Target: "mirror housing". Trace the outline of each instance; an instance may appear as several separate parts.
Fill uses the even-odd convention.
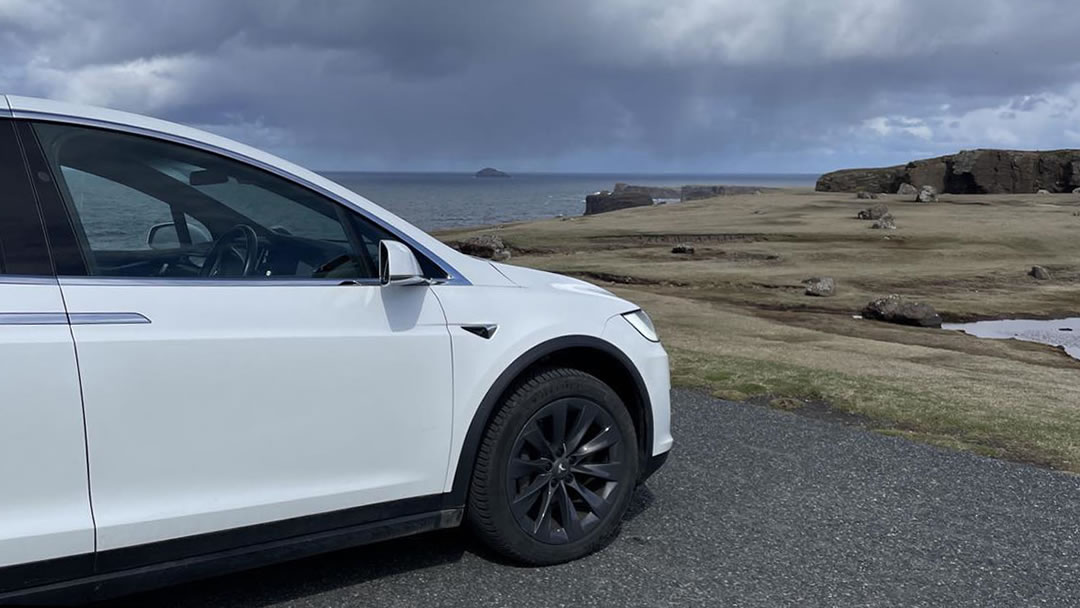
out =
[[[379,262],[380,284],[384,286],[393,285],[405,286],[412,285],[428,284],[429,282],[424,276],[419,263],[411,249],[398,241],[388,240],[382,240],[379,244]]]
[[[181,246],[175,224],[170,222],[153,225],[147,232],[146,241],[147,246],[152,249],[175,249]],[[194,244],[214,241],[212,236],[202,226],[188,222],[188,229],[191,239]]]

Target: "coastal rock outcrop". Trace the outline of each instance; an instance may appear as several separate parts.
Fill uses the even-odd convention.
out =
[[[680,192],[680,197],[682,201],[690,201],[710,198],[722,196],[737,195],[754,194],[760,193],[763,189],[758,187],[748,186],[714,185],[683,185]]]
[[[886,297],[875,299],[866,305],[862,312],[864,318],[905,325],[924,327],[940,327],[942,322],[941,317],[932,306],[918,301],[911,300],[896,294],[892,294]]]
[[[479,170],[481,171],[476,172],[475,177],[510,177],[510,175],[502,171],[489,167]]]
[[[931,186],[923,186],[916,197],[915,201],[922,203],[930,203],[937,202],[938,199],[936,190]]]
[[[586,206],[584,215],[591,215],[619,210],[621,209],[644,206],[650,206],[654,204],[653,199],[647,194],[639,192],[623,192],[615,193],[604,191],[588,195],[585,201]]]
[[[476,236],[470,237],[462,241],[455,242],[450,244],[458,250],[468,255],[491,259],[497,261],[504,261],[510,259],[511,255],[511,250],[498,235],[490,234],[482,234]]]
[[[1051,192],[1069,192],[1080,186],[1080,150],[1024,151],[993,149],[977,149],[935,158],[918,160],[891,167],[840,170],[822,175],[817,182],[816,190],[828,192],[897,192],[905,183],[915,187],[930,186],[940,193],[960,194],[1034,193],[1041,189]]]
[[[637,193],[643,193],[655,199],[681,199],[681,188],[677,187],[653,186],[649,186],[633,185],[620,182],[615,184],[613,192],[619,194],[624,192]]]

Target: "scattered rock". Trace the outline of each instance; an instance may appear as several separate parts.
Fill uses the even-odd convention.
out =
[[[872,229],[894,230],[897,228],[892,215],[887,213],[871,225]]]
[[[875,200],[880,198],[880,194],[866,191],[859,191],[856,196],[859,199],[875,199]]]
[[[857,215],[858,219],[869,220],[876,220],[890,214],[887,206],[883,204],[878,204],[863,210],[860,210]]]
[[[586,206],[584,215],[590,215],[628,208],[653,205],[653,199],[647,194],[639,192],[626,192],[612,193],[604,191],[595,194],[591,194],[586,197]]]
[[[938,198],[936,189],[931,186],[927,185],[921,188],[915,200],[921,203],[930,203],[937,202]]]
[[[691,254],[691,255],[695,253],[695,249],[693,245],[685,243],[680,243],[672,247],[671,252],[675,254]]]
[[[974,194],[1030,193],[1042,188],[1052,192],[1069,192],[1080,185],[1080,150],[1026,151],[991,149],[977,149],[935,158],[916,160],[903,165],[871,169],[851,169],[832,172],[821,176],[816,185],[817,191],[840,192],[893,192],[904,183],[933,186],[938,193]]]
[[[1040,195],[1049,194],[1050,194],[1050,191],[1046,189],[1039,189],[1036,193]]]
[[[1038,280],[1046,281],[1051,279],[1051,276],[1049,272],[1046,268],[1039,265],[1035,265],[1029,270],[1028,275]]]
[[[502,171],[489,167],[479,170],[481,171],[476,172],[475,177],[510,177],[510,175]]]
[[[892,294],[887,297],[876,299],[867,304],[861,313],[864,318],[905,325],[924,327],[940,327],[942,322],[941,317],[931,305],[908,299],[896,294]]]
[[[452,245],[464,254],[491,259],[497,261],[502,261],[510,259],[511,253],[510,249],[499,236],[492,234],[483,234],[467,238]]]
[[[907,196],[916,196],[919,192],[916,187],[909,183],[901,183],[896,192],[898,195]]]
[[[811,296],[825,297],[832,296],[835,292],[835,280],[831,277],[815,277],[804,280],[803,283],[806,287],[805,294]]]

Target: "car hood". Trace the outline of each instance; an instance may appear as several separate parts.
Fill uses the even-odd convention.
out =
[[[564,275],[496,262],[491,262],[492,266],[501,274],[513,283],[521,287],[537,289],[546,289],[604,298],[608,299],[629,311],[637,309],[637,306],[605,289],[590,283]]]

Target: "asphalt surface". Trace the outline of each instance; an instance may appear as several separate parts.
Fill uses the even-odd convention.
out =
[[[674,392],[676,450],[666,466],[640,490],[619,538],[600,553],[570,564],[539,569],[514,567],[491,556],[461,531],[437,532],[168,589],[124,600],[123,605],[182,607],[507,606],[1080,606],[1080,477],[931,447],[871,433],[859,428],[750,405],[721,402],[693,392]]]

